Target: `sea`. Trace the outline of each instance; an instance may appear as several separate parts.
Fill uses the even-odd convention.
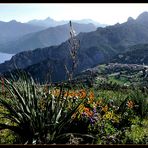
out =
[[[5,62],[6,61],[11,59],[11,57],[15,54],[11,54],[5,53],[0,52],[0,64]]]

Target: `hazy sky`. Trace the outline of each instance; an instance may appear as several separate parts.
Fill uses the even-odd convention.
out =
[[[139,3],[134,4],[130,3],[101,3],[34,3],[30,4],[32,3],[26,3],[4,4],[0,3],[0,20],[2,21],[6,21],[6,22],[11,20],[14,19],[21,22],[26,22],[33,19],[44,19],[48,17],[50,17],[56,20],[72,20],[72,19],[76,20],[89,18],[99,22],[102,23],[111,25],[117,23],[117,22],[121,23],[125,22],[128,18],[130,16],[134,18],[135,19],[141,13],[145,11],[148,11],[148,5],[147,3],[143,3],[139,4]]]

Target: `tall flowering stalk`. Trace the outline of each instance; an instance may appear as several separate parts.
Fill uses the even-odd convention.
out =
[[[68,76],[69,81],[71,81],[73,78],[74,73],[76,68],[78,64],[77,53],[80,45],[80,41],[76,38],[76,33],[74,29],[73,28],[71,21],[69,22],[70,26],[70,40],[69,38],[70,49],[69,47],[70,54],[72,61],[72,65],[71,69],[68,70],[67,66],[65,65],[66,72]]]
[[[5,94],[4,85],[4,80],[1,76],[1,82],[2,92],[3,96]]]

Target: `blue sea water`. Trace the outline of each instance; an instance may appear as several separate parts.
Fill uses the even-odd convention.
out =
[[[1,53],[0,51],[0,63],[2,63],[6,61],[11,59],[11,58],[14,54]]]

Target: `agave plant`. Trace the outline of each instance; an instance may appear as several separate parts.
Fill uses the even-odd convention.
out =
[[[5,112],[0,112],[0,116],[5,119],[9,119],[9,123],[0,123],[0,130],[4,129],[8,129],[12,131],[17,134],[20,140],[20,143],[26,144],[30,144],[35,143],[35,144],[46,143],[56,143],[56,141],[60,135],[64,135],[63,130],[62,130],[72,119],[71,117],[83,100],[76,102],[74,106],[70,111],[66,111],[67,105],[68,107],[69,100],[65,99],[64,100],[62,93],[63,89],[61,86],[60,92],[61,90],[60,96],[56,97],[49,92],[45,93],[40,85],[35,84],[34,80],[30,77],[29,79],[26,74],[22,74],[17,81],[11,81],[5,78],[4,79],[5,83],[5,87],[9,96],[6,97],[8,98],[2,97],[0,99],[0,104],[5,110]]]

